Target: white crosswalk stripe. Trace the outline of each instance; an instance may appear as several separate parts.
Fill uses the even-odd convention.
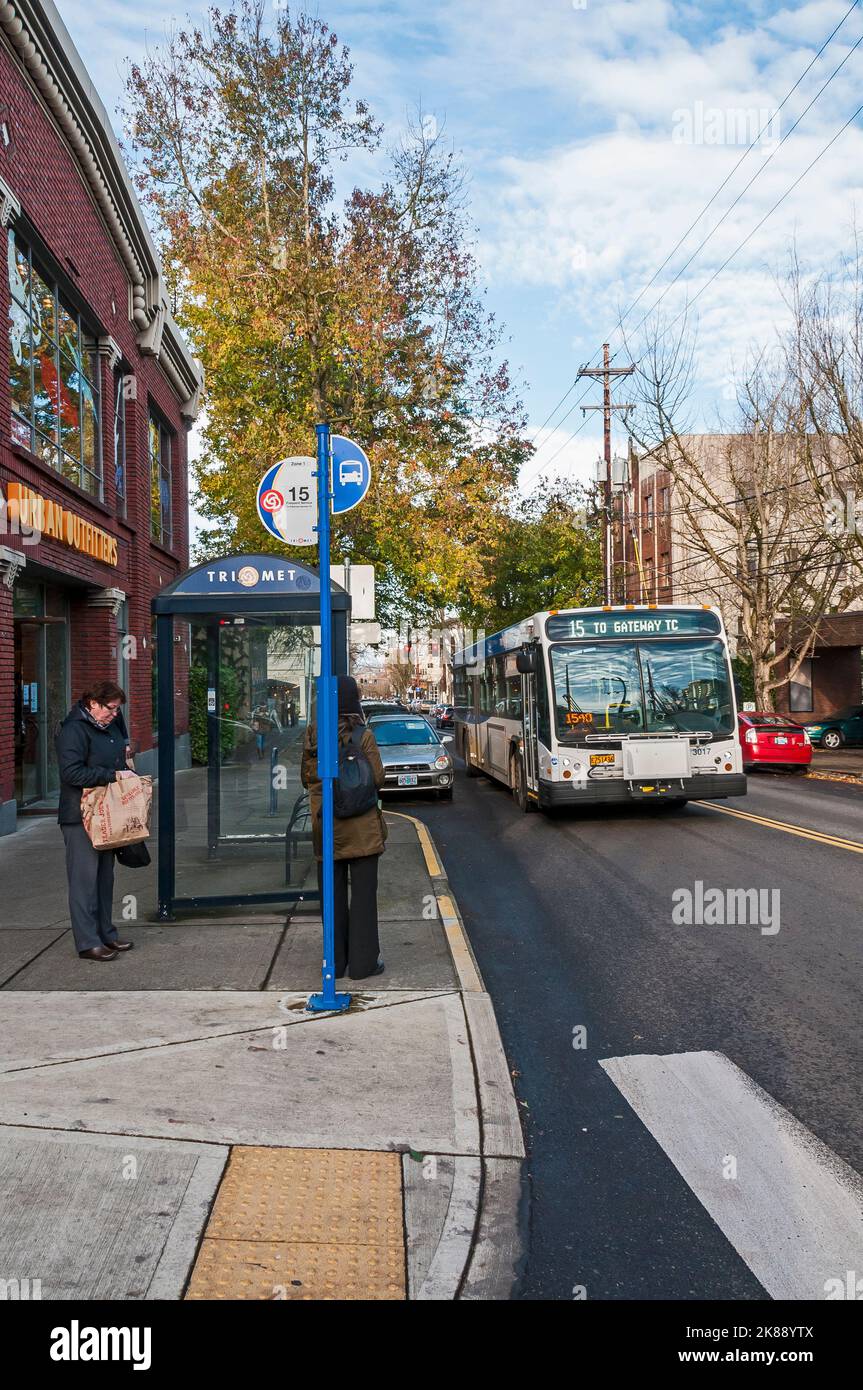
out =
[[[721,1052],[694,1052],[661,1056],[645,1055],[605,1059],[601,1064],[744,1261],[774,1299],[822,1299],[854,1295],[855,1280],[863,1279],[863,1182],[857,1174]]]

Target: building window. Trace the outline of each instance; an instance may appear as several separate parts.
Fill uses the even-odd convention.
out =
[[[653,494],[650,493],[644,496],[644,503],[645,529],[652,530],[654,514],[654,501]]]
[[[114,482],[118,515],[126,516],[126,433],[125,410],[125,378],[122,368],[118,367],[114,374]]]
[[[669,487],[666,486],[660,489],[660,509],[663,514],[668,514],[669,510]]]
[[[11,228],[8,233],[8,272],[10,292],[10,355],[11,433],[13,441],[35,452],[44,463],[93,496],[101,496],[101,467],[98,358],[95,334],[86,327],[77,311],[69,306],[55,283],[35,264],[30,247]]]
[[[668,552],[664,552],[660,555],[659,576],[659,584],[661,589],[666,589],[670,587],[670,557]]]
[[[813,705],[812,658],[807,658],[802,663],[795,677],[789,683],[789,706],[790,712],[795,713],[812,712]]]
[[[171,548],[172,538],[171,476],[171,434],[151,413],[149,421],[149,439],[151,502],[151,537],[167,548]]]

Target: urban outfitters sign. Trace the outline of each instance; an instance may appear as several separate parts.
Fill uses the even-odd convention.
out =
[[[25,526],[48,538],[53,538],[70,547],[105,563],[116,566],[118,562],[118,542],[113,536],[61,505],[46,498],[20,483],[10,482],[6,485],[9,522]]]

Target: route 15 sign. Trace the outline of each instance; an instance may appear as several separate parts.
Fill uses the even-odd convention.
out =
[[[257,496],[257,510],[263,525],[270,533],[290,546],[311,546],[317,544],[317,500],[315,472],[316,460],[307,456],[291,456],[273,465],[264,475],[259,485]]]

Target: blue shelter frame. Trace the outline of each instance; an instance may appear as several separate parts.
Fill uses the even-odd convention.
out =
[[[205,626],[207,634],[208,689],[216,691],[215,709],[207,712],[207,842],[210,855],[232,839],[220,833],[221,763],[219,744],[219,629],[223,623],[237,619],[318,626],[320,622],[320,584],[318,570],[292,558],[253,553],[230,555],[193,567],[151,601],[156,623],[158,739],[158,920],[173,920],[176,911],[258,905],[318,898],[315,892],[279,891],[251,894],[180,897],[176,896],[176,828],[175,795],[176,753],[174,643],[174,624],[177,617]],[[332,625],[332,668],[335,674],[347,674],[350,597],[341,586],[331,582]]]

